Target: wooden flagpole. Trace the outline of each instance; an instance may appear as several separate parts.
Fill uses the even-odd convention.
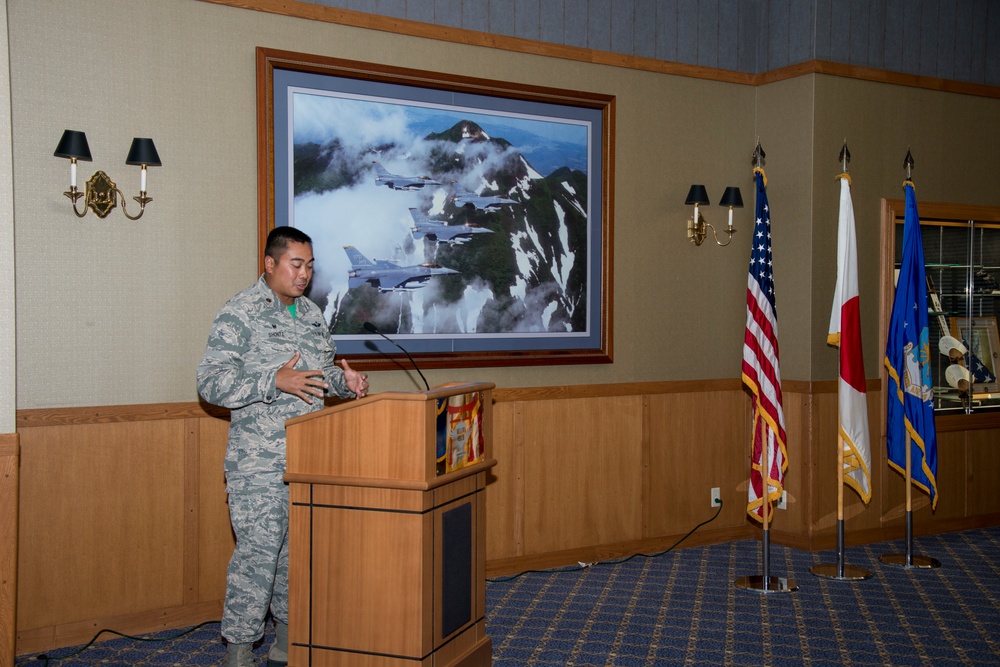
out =
[[[837,547],[838,559],[836,564],[817,564],[810,569],[812,574],[837,580],[850,581],[864,580],[871,577],[871,572],[864,567],[845,565],[844,515],[844,482],[843,478],[844,458],[844,442],[842,434],[838,435],[837,480],[838,487],[837,522]]]

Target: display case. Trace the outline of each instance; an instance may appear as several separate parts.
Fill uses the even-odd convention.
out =
[[[1000,313],[1000,210],[993,207],[972,207],[948,204],[920,203],[918,207],[921,219],[921,231],[927,282],[929,335],[935,410],[940,414],[964,414],[1000,410],[1000,342],[998,338],[998,317]],[[901,201],[886,201],[883,213],[883,230],[891,247],[886,249],[886,261],[891,257],[893,287],[902,260],[902,241],[905,204]],[[891,311],[891,287],[888,302]]]

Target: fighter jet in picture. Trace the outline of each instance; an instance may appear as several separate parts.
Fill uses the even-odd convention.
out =
[[[502,206],[509,205],[517,205],[519,202],[497,196],[489,195],[484,196],[469,192],[456,183],[453,183],[453,190],[450,199],[459,207],[470,205],[474,206],[477,210],[488,211],[499,210]]]
[[[356,288],[368,283],[377,288],[380,292],[411,291],[425,286],[432,276],[456,274],[460,272],[432,263],[426,263],[410,266],[404,266],[385,260],[370,260],[353,246],[344,246],[345,251],[352,265],[348,272],[349,288]]]
[[[460,225],[448,225],[443,222],[432,220],[415,208],[408,208],[415,224],[411,228],[413,238],[418,240],[426,237],[435,241],[439,244],[460,245],[467,243],[477,234],[493,233],[493,230],[467,223]]]
[[[392,189],[397,190],[420,190],[426,186],[441,185],[441,183],[426,176],[402,176],[390,173],[378,162],[373,162],[376,173],[375,182],[377,186],[387,186]]]

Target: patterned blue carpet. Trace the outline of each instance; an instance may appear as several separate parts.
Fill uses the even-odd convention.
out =
[[[912,570],[881,564],[878,559],[883,554],[904,552],[903,541],[847,548],[846,564],[870,569],[872,578],[851,583],[813,576],[809,569],[817,563],[836,563],[835,552],[808,553],[771,545],[770,575],[791,578],[800,586],[796,592],[764,594],[735,587],[736,578],[762,574],[760,543],[745,541],[675,551],[651,557],[642,556],[565,571],[524,574],[487,583],[487,630],[493,642],[494,667],[534,665],[584,666],[731,665],[898,665],[903,666],[1000,665],[1000,527],[916,538],[914,552],[939,559],[941,568]],[[48,652],[48,662],[36,655],[18,656],[16,667],[115,665],[217,665],[224,653],[216,622],[185,631],[164,632],[144,640],[122,638]],[[268,635],[256,652],[263,658],[272,639]]]

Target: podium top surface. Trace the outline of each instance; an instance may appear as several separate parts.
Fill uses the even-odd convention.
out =
[[[423,402],[471,392],[491,390],[496,387],[494,383],[484,382],[472,382],[466,383],[454,382],[435,386],[429,390],[410,392],[381,392],[369,395],[364,398],[355,400],[348,400],[342,403],[313,412],[286,420],[286,426],[297,424],[324,417],[332,413],[355,409],[364,405],[385,401],[406,401]]]

